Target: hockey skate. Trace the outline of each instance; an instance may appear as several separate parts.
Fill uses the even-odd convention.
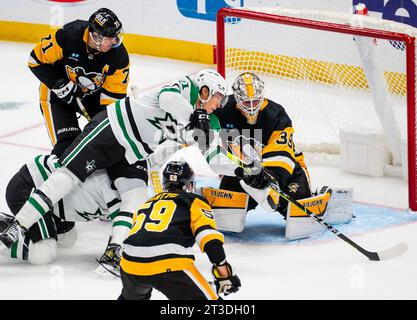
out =
[[[121,259],[122,249],[120,245],[112,243],[109,243],[107,247],[105,252],[100,259],[97,260],[99,267],[94,271],[98,274],[105,276],[114,275],[112,276],[120,277],[120,268],[119,264]]]
[[[0,212],[0,240],[6,247],[10,249],[10,248],[13,244],[15,242],[22,236],[25,230],[21,227],[17,221],[14,216],[9,215],[2,212]]]

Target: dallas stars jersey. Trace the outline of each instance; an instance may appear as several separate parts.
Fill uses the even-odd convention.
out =
[[[155,150],[158,145],[167,140],[174,140],[180,143],[187,143],[190,136],[186,134],[185,127],[189,122],[190,117],[195,108],[198,97],[198,88],[187,75],[167,85],[140,93],[137,98],[129,97],[123,100],[117,101],[113,104],[108,106],[107,110],[112,130],[120,145],[124,146],[126,158],[130,164],[144,159]],[[219,127],[218,119],[214,116],[211,119],[211,124],[213,128]]]
[[[129,77],[129,59],[128,54],[123,44],[105,53],[99,53],[95,54],[87,51],[87,41],[89,36],[88,27],[88,22],[80,20],[76,20],[67,24],[62,28],[42,39],[31,52],[28,65],[31,70],[41,82],[45,84],[51,90],[58,80],[63,79],[68,79],[77,84],[82,90],[84,94],[89,95],[95,93],[100,94],[100,105],[107,105],[118,99],[124,98],[126,96]]]
[[[145,203],[138,211],[134,218],[134,223],[129,236],[124,242],[122,259],[120,264],[124,272],[131,274],[144,276],[187,269],[193,266],[194,258],[192,247],[197,242],[200,248],[204,253],[208,244],[215,242],[222,246],[224,239],[223,235],[217,231],[211,208],[204,198],[194,194],[185,192],[175,193],[164,192],[156,195]]]
[[[293,139],[294,131],[291,120],[282,106],[272,101],[265,98],[260,110],[257,121],[254,125],[248,124],[246,118],[242,115],[240,110],[236,106],[236,102],[233,95],[230,95],[227,103],[225,107],[221,109],[217,109],[215,112],[221,124],[221,127],[228,130],[238,130],[238,134],[230,135],[235,137],[239,134],[243,135],[247,139],[252,138],[263,144],[260,151],[262,159],[262,165],[269,168],[271,173],[275,176],[281,186],[286,185],[286,182],[293,173],[295,169],[301,167],[308,173],[304,161],[304,155],[300,152],[296,151]]]
[[[53,209],[53,213],[57,216],[66,221],[89,221],[104,216],[110,216],[113,220],[113,225],[118,221],[124,220],[124,217],[118,217],[120,202],[118,192],[112,189],[110,180],[105,171],[97,171],[84,182],[75,186],[71,192],[57,203]],[[36,188],[40,187],[49,177],[55,171],[60,167],[58,160],[54,155],[40,155],[26,164],[33,180]]]

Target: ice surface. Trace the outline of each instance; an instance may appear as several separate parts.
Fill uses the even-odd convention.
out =
[[[324,184],[343,186],[354,186],[354,211],[356,218],[351,224],[337,227],[368,250],[372,251],[384,249],[403,241],[409,244],[409,250],[403,255],[390,261],[372,262],[332,234],[326,232],[311,239],[289,242],[284,239],[284,220],[277,214],[267,214],[259,210],[249,213],[245,230],[240,234],[226,234],[226,248],[228,260],[242,281],[242,289],[229,298],[233,299],[417,299],[417,215],[404,210],[407,206],[407,182],[393,178],[372,178],[345,173],[336,168],[316,166],[310,168],[314,188]],[[18,263],[3,256],[5,250],[0,247],[0,300],[7,299],[117,299],[121,289],[121,283],[118,279],[101,277],[93,272],[97,266],[96,260],[104,251],[111,225],[101,221],[77,224],[79,239],[74,248],[60,249],[56,261],[47,266],[32,266],[25,263]],[[12,175],[30,158],[51,149],[38,104],[38,82],[25,65],[32,45],[0,41],[0,89],[0,194],[4,195],[7,184]],[[143,56],[131,55],[131,83],[137,84],[140,89],[151,87],[184,73],[194,73],[206,65]],[[195,248],[196,264],[203,274],[210,279],[210,265],[208,259]],[[199,179],[199,183],[217,184],[216,179],[204,177]],[[0,196],[0,210],[7,210],[5,198]],[[162,294],[155,292],[152,299],[165,299]]]

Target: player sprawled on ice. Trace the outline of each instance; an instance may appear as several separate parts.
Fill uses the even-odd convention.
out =
[[[167,164],[163,172],[163,192],[156,195],[143,204],[135,215],[133,227],[128,237],[124,242],[121,263],[121,277],[123,288],[119,300],[141,299],[140,300],[150,299],[153,287],[158,290],[172,300],[217,300],[219,293],[229,294],[237,291],[241,285],[238,276],[233,274],[231,266],[227,261],[223,246],[224,238],[222,234],[216,230],[216,225],[211,208],[206,199],[194,193],[194,174],[187,162],[173,161]],[[212,289],[210,285],[194,265],[194,256],[192,248],[196,241],[202,252],[206,253],[213,266],[212,271],[215,278],[216,292]]]
[[[244,226],[244,218],[230,219],[239,215],[228,215],[225,206],[230,206],[230,210],[240,211],[244,216],[247,210],[253,209],[259,204],[268,211],[277,211],[286,218],[286,237],[292,239],[311,235],[324,229],[318,224],[311,223],[310,218],[299,209],[290,204],[270,187],[271,181],[275,182],[283,192],[298,200],[312,211],[320,216],[327,215],[330,210],[326,211],[330,198],[340,198],[347,199],[347,206],[341,210],[347,210],[347,220],[351,215],[348,199],[351,191],[338,189],[332,194],[332,190],[327,187],[322,188],[318,194],[313,194],[310,187],[310,177],[304,161],[304,155],[296,150],[293,137],[294,131],[291,120],[283,107],[264,96],[264,82],[253,72],[244,72],[235,79],[232,87],[233,93],[228,98],[227,104],[222,108],[215,111],[221,125],[221,134],[223,145],[228,146],[229,150],[234,156],[244,160],[253,166],[250,173],[245,172],[242,168],[238,168],[233,172],[224,175],[219,186],[220,190],[203,188],[203,193],[216,208],[215,202],[221,209],[216,217],[222,223],[218,223],[220,229],[232,231],[242,231]],[[340,223],[346,218],[342,217]]]
[[[120,211],[120,197],[118,192],[111,187],[112,182],[125,192],[129,192],[130,188],[135,187],[135,181],[117,176],[117,170],[110,171],[109,176],[103,169],[87,178],[85,182],[75,186],[72,191],[55,204],[24,232],[10,232],[0,235],[0,240],[9,250],[8,255],[12,258],[28,261],[33,264],[47,264],[54,260],[57,254],[57,246],[70,247],[74,245],[77,239],[77,232],[73,222],[84,222],[108,216],[112,221],[112,229],[110,240],[111,246],[107,247],[106,251],[100,259],[100,263],[105,264],[112,269],[118,269],[121,253],[121,245],[131,229],[133,213]],[[30,198],[32,190],[40,186],[44,181],[48,180],[52,173],[59,169],[60,165],[55,155],[40,155],[24,165],[12,178],[8,184],[6,191],[6,200],[11,213],[16,215],[25,202]],[[141,184],[140,176],[146,177],[146,162],[136,164],[135,174],[138,176],[137,183]],[[0,230],[7,221],[14,221],[13,216],[0,213]],[[147,190],[145,184],[141,187],[146,195]],[[142,202],[146,199],[144,195]]]
[[[48,179],[38,186],[16,214],[15,219],[0,220],[0,233],[6,236],[8,233],[17,234],[20,229],[27,230],[40,220],[65,196],[97,170],[106,168],[109,176],[113,174],[133,181],[133,185],[126,191],[125,184],[115,184],[121,198],[120,212],[133,213],[146,199],[147,194],[144,190],[148,180],[148,174],[138,175],[134,170],[136,161],[158,161],[153,153],[163,142],[169,145],[186,143],[188,138],[194,143],[195,133],[210,130],[210,120],[208,115],[219,106],[226,93],[227,84],[222,76],[213,70],[201,70],[194,78],[184,77],[159,88],[142,93],[137,98],[129,97],[111,104],[103,111],[96,115],[59,159],[58,163],[60,167],[50,175]],[[205,148],[206,138],[197,140]],[[160,164],[165,162],[168,155],[160,160]],[[110,249],[113,244],[109,243]]]
[[[129,77],[129,56],[122,42],[123,34],[122,23],[110,9],[102,8],[93,13],[88,21],[76,20],[65,25],[60,29],[43,38],[32,51],[29,58],[29,68],[41,82],[39,91],[40,95],[40,106],[51,142],[54,147],[52,153],[60,156],[81,131],[77,119],[78,113],[88,118],[92,117],[104,109],[106,105],[126,96]],[[77,102],[79,97],[85,107],[85,114]]]

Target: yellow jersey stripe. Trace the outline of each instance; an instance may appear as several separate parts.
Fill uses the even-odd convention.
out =
[[[195,266],[191,268],[183,271],[196,283],[196,284],[201,290],[209,300],[216,300],[218,299],[218,295],[216,293],[207,281],[201,274]]]
[[[280,167],[284,169],[290,173],[291,175],[293,172],[294,168],[295,167],[290,165],[286,162],[282,161],[269,161],[267,162],[263,162],[262,165],[264,167]]]
[[[216,231],[217,232],[208,234],[200,239],[199,244],[199,246],[202,252],[204,252],[205,246],[207,243],[213,240],[218,240],[224,243],[224,235]]]
[[[50,90],[45,84],[41,83],[40,88],[40,102],[43,114],[47,129],[51,142],[53,146],[56,144],[57,140],[54,127],[52,115],[50,107],[49,97],[50,95]]]
[[[121,258],[120,266],[124,272],[134,275],[146,276],[158,274],[168,272],[178,271],[186,269],[190,269],[194,264],[194,260],[189,258],[173,258],[160,260],[158,261],[145,263],[129,261],[124,257]]]

